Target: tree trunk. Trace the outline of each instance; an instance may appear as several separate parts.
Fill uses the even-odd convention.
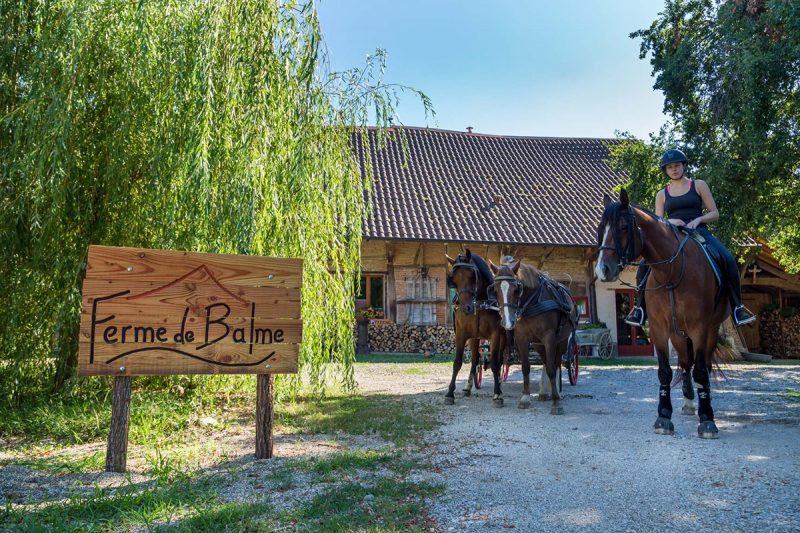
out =
[[[126,467],[128,440],[130,421],[130,407],[132,384],[132,376],[119,376],[114,378],[114,384],[112,402],[112,417],[108,440],[106,466],[106,471],[113,472],[126,472]]]
[[[258,374],[257,379],[256,420],[256,446],[255,455],[256,459],[268,459],[273,457],[273,427],[274,407],[273,376],[270,374]]]

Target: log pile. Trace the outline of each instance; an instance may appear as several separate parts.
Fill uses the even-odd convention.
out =
[[[387,321],[372,321],[369,326],[369,341],[371,352],[422,353],[429,349],[433,353],[454,353],[454,332],[451,326],[418,326],[397,324]]]
[[[760,332],[762,351],[779,358],[800,358],[800,315],[788,317],[782,317],[779,310],[767,311],[762,313],[760,324]]]

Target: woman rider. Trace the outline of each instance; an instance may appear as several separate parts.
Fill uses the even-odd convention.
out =
[[[706,223],[718,220],[719,213],[709,187],[704,181],[689,179],[686,175],[688,161],[684,153],[677,149],[670,149],[662,155],[660,164],[662,171],[671,179],[670,184],[657,193],[655,213],[663,219],[666,211],[667,221],[676,226],[695,230],[703,236],[706,242],[717,250],[724,259],[725,267],[722,274],[725,278],[734,322],[737,327],[753,322],[756,318],[741,302],[741,291],[739,274],[736,262],[732,255],[708,230]],[[643,290],[649,270],[643,259],[637,272],[637,290],[636,304],[624,321],[633,326],[642,326],[646,318]]]

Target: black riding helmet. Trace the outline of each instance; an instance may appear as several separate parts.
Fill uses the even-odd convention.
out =
[[[685,154],[681,150],[677,149],[671,149],[663,153],[661,157],[660,164],[662,171],[666,172],[666,166],[670,164],[675,163],[681,162],[688,165],[688,160]]]

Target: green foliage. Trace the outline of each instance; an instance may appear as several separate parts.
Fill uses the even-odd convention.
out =
[[[70,0],[59,3],[0,0],[0,285],[5,308],[0,321],[0,401],[14,404],[62,386],[73,375],[77,350],[81,285],[89,243],[304,258],[303,302],[304,338],[299,367],[318,390],[330,375],[347,386],[353,386],[353,279],[357,279],[362,221],[367,212],[363,192],[370,189],[371,172],[362,175],[351,151],[351,137],[371,119],[383,127],[392,120],[398,94],[408,88],[383,83],[385,53],[379,50],[364,67],[339,74],[329,72],[313,2],[244,0],[221,2],[159,0],[150,2],[101,2]],[[279,391],[295,390],[303,375],[279,380]],[[431,106],[425,95],[419,94],[427,111]]]
[[[614,165],[629,172],[634,199],[652,207],[655,192],[664,182],[658,171],[657,154],[669,147],[680,146],[687,152],[693,177],[708,181],[722,215],[714,230],[725,241],[746,234],[765,238],[776,251],[776,255],[788,270],[800,271],[800,134],[800,8],[796,2],[773,0],[730,0],[719,2],[708,0],[667,0],[663,11],[650,27],[633,33],[631,37],[641,39],[641,58],[650,57],[656,88],[665,94],[665,111],[672,120],[646,143],[621,134],[622,143],[611,149]]]

